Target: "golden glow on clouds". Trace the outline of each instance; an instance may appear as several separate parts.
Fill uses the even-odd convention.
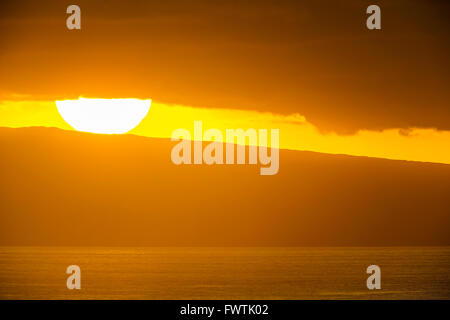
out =
[[[137,126],[147,114],[150,108],[151,100],[128,99],[89,99],[80,97],[78,100],[70,100],[56,101],[57,108],[60,114],[67,123],[76,130],[86,132],[110,134],[120,134],[128,132]]]
[[[148,114],[130,133],[141,136],[170,138],[173,130],[183,128],[193,131],[193,120],[203,120],[203,131],[214,127],[221,130],[243,128],[280,129],[280,148],[286,149],[305,150],[328,153],[376,157],[392,159],[446,163],[450,165],[450,131],[440,131],[433,129],[410,128],[406,129],[392,129],[380,131],[372,131],[362,130],[353,135],[338,135],[334,133],[324,134],[302,116],[297,114],[288,116],[250,111],[223,109],[197,108],[185,106],[176,106],[153,102]],[[57,127],[63,129],[71,129],[59,114],[54,102],[42,101],[5,101],[0,103],[0,126],[13,127],[38,126]]]

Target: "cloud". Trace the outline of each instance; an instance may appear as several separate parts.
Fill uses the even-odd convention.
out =
[[[15,1],[3,6],[0,17],[2,32],[0,90],[30,95],[35,99],[65,99],[85,96],[150,98],[172,104],[201,106],[207,108],[228,108],[269,112],[286,115],[300,113],[323,132],[355,133],[361,130],[381,130],[394,128],[425,127],[450,130],[450,98],[449,25],[447,14],[450,4],[443,1],[400,1],[382,4],[382,31],[370,31],[365,28],[366,3],[359,1],[260,1],[256,2],[168,1],[162,2],[79,0],[82,13],[82,30],[71,32],[65,28],[65,6],[55,6],[53,1]]]

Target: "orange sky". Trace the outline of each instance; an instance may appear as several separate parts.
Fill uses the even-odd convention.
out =
[[[365,24],[367,6],[373,2],[359,0],[337,1],[326,0],[308,1],[283,0],[237,1],[180,0],[160,1],[81,0],[77,2],[82,11],[82,30],[69,32],[65,25],[67,2],[18,0],[0,2],[0,27],[2,35],[0,41],[0,99],[5,100],[17,94],[50,101],[74,98],[79,96],[113,98],[148,98],[165,103],[213,108],[245,109],[283,114],[302,114],[322,131],[353,133],[360,129],[380,129],[422,127],[450,130],[450,82],[449,1],[396,0],[382,2],[382,30],[368,31]]]
[[[266,0],[250,1],[172,0],[168,1],[120,0],[76,0],[81,9],[81,30],[66,29],[68,2],[45,0],[0,1],[0,125],[2,182],[0,186],[0,245],[204,245],[208,246],[251,245],[441,245],[449,243],[450,123],[450,18],[450,1],[395,0],[381,2],[382,30],[366,29],[366,9],[372,0]],[[194,130],[194,121],[201,121],[203,129],[279,129],[279,171],[267,177],[260,174],[262,165],[175,165],[170,155],[176,142],[169,139],[175,129]],[[152,99],[148,115],[127,135],[76,134],[58,112],[55,101],[76,99],[80,97],[104,99],[121,98]],[[99,118],[90,116],[83,119],[125,119],[128,115],[104,107]],[[90,112],[102,104],[90,102],[85,105]],[[22,127],[53,127],[57,129]]]
[[[148,115],[130,134],[152,137],[170,138],[174,129],[185,128],[193,132],[194,121],[203,120],[203,131],[212,128],[217,128],[221,130],[242,128],[246,130],[250,128],[280,129],[280,147],[286,149],[305,150],[329,153],[376,157],[394,159],[445,163],[450,164],[450,131],[442,131],[430,129],[411,128],[407,130],[398,128],[378,131],[362,130],[350,135],[341,135],[334,133],[322,133],[301,114],[284,115],[243,110],[200,108],[176,105],[170,105],[153,101]],[[62,119],[56,108],[55,102],[39,101],[10,101],[0,103],[0,126],[9,127],[44,126],[72,130],[70,126]]]
[[[169,137],[175,128],[192,129],[194,120],[203,120],[203,128],[279,128],[281,148],[411,160],[450,163],[450,83],[448,1],[401,0],[382,4],[382,30],[370,31],[365,27],[366,9],[370,2],[357,0],[341,1],[259,1],[257,6],[251,2],[224,2],[175,0],[167,2],[134,0],[130,1],[79,0],[82,14],[82,30],[69,32],[65,25],[67,3],[62,2],[19,0],[0,2],[0,27],[2,31],[0,42],[0,127],[51,126],[70,129],[57,113],[54,100],[75,99],[79,96],[109,98],[148,98],[154,101],[147,118],[130,133],[144,136]]]

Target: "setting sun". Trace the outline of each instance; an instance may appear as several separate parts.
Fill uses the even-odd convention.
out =
[[[73,311],[92,301],[141,301],[121,306],[95,302],[99,313],[164,315],[156,318],[211,318],[255,317],[281,319],[299,315],[311,300],[311,311],[345,312],[340,307],[316,308],[334,300],[362,301],[364,309],[383,317],[384,309],[366,302],[401,300],[396,311],[419,311],[416,301],[424,300],[423,314],[450,297],[450,41],[449,0],[372,1],[298,0],[269,1],[153,0],[106,1],[0,0],[0,292],[0,300],[25,300],[6,304],[15,312],[41,309],[34,301],[51,300],[66,306],[65,300],[79,300]],[[55,303],[43,303],[53,309]]]
[[[86,132],[110,134],[120,134],[128,132],[138,125],[147,114],[150,108],[151,100],[128,99],[94,99],[80,98],[77,100],[70,100],[56,101],[57,109],[65,121],[76,130]]]

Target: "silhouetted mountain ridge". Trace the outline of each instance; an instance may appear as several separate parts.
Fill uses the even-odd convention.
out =
[[[170,151],[175,143],[167,139],[148,138],[129,135],[100,135],[49,128],[0,128],[0,170],[2,179],[0,185],[0,245],[15,245],[175,246],[229,246],[354,245],[450,245],[450,207],[450,165],[323,154],[313,152],[280,150],[280,169],[278,175],[262,177],[259,172],[260,165],[174,165],[170,158]]]

